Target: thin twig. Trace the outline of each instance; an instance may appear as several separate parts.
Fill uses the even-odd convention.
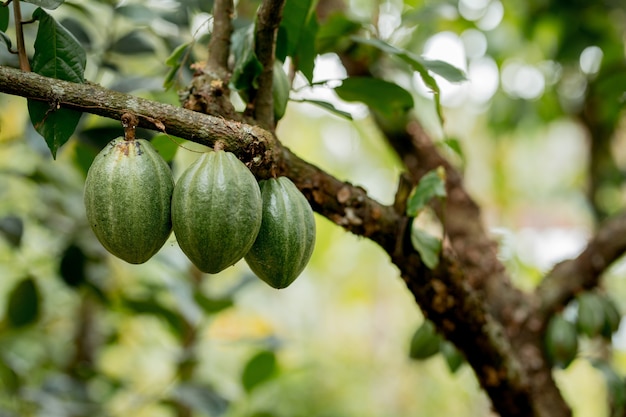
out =
[[[232,0],[216,0],[213,7],[213,28],[208,46],[209,57],[206,66],[206,70],[215,77],[227,82],[229,75],[228,66],[228,62],[230,51],[232,29],[232,20],[234,16],[234,4]]]
[[[20,5],[20,1],[17,0],[13,2],[14,16],[16,34],[19,60],[20,70],[30,72],[31,68],[25,48],[25,44],[23,30],[23,25]]]
[[[274,115],[272,90],[273,86],[273,70],[275,55],[275,49],[277,33],[282,17],[282,13],[285,1],[283,0],[264,0],[261,5],[258,12],[255,33],[255,52],[263,68],[261,73],[258,78],[258,88],[253,94],[251,98],[250,107],[253,111],[254,118],[260,126],[273,131],[275,126]]]

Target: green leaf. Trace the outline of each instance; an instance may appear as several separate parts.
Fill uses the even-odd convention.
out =
[[[158,16],[154,11],[147,6],[140,4],[128,4],[115,8],[115,13],[124,16],[132,21],[137,24],[149,24],[155,20]]]
[[[350,77],[342,81],[341,86],[334,88],[339,97],[346,101],[351,101],[362,102],[372,109],[387,117],[393,117],[399,114],[403,114],[414,106],[413,96],[406,90],[394,83],[376,78],[368,77]]]
[[[428,172],[422,177],[417,185],[412,191],[408,197],[406,213],[409,217],[416,217],[422,209],[434,198],[446,198],[445,179],[445,170],[443,167],[439,167]]]
[[[5,7],[0,7],[0,30],[1,32],[5,32],[8,28],[9,22],[9,10],[8,6],[3,6]]]
[[[43,8],[52,10],[55,9],[65,2],[65,0],[22,0],[22,1],[36,5]]]
[[[456,373],[457,371],[465,361],[463,354],[450,342],[443,339],[440,346],[440,350],[446,362],[451,373]]]
[[[251,392],[256,387],[270,379],[275,373],[277,368],[276,363],[276,357],[273,351],[265,350],[259,352],[249,360],[244,369],[242,375],[242,385],[247,392]]]
[[[415,250],[419,253],[424,264],[430,269],[436,268],[439,262],[439,255],[441,251],[442,245],[441,239],[433,236],[422,230],[412,226],[411,233],[411,242]]]
[[[422,360],[428,359],[438,353],[442,339],[440,335],[436,332],[434,324],[429,320],[425,320],[418,328],[413,335],[410,343],[409,356],[411,359]]]
[[[443,115],[440,100],[440,89],[435,79],[430,75],[429,71],[434,72],[452,82],[457,82],[467,80],[464,72],[453,66],[442,61],[424,59],[410,52],[391,45],[379,39],[371,39],[355,36],[351,36],[353,41],[375,47],[384,52],[397,57],[412,67],[412,69],[418,73],[428,88],[433,92],[436,109],[439,119],[443,123]]]
[[[86,58],[84,50],[75,37],[42,9],[38,7],[33,14],[33,18],[39,21],[39,26],[34,46],[35,50],[32,65],[32,71],[44,76],[79,83],[84,82],[84,71],[86,63]],[[58,108],[58,104],[51,97],[51,102],[47,103],[32,100],[28,100],[28,108],[31,120],[36,130],[44,137],[53,156],[56,157],[56,152],[72,135],[81,117],[81,113],[71,110]]]
[[[39,21],[39,26],[34,44],[35,50],[32,65],[32,70],[38,74],[49,77],[72,82],[80,83],[84,82],[84,71],[86,63],[86,57],[85,52],[80,44],[70,32],[42,9],[38,8],[33,13],[33,18]]]
[[[291,88],[288,77],[284,70],[281,62],[275,59],[273,69],[273,103],[275,120],[278,121],[284,116],[288,102]]]
[[[11,291],[9,295],[6,313],[6,317],[9,325],[15,328],[23,327],[32,324],[38,319],[40,312],[40,296],[38,288],[34,279],[30,277],[19,282]]]
[[[296,52],[293,56],[293,61],[295,66],[307,79],[311,83],[313,79],[314,62],[317,55],[317,52],[315,46],[316,35],[319,27],[316,13],[311,13],[302,31]]]
[[[153,137],[150,142],[165,161],[169,162],[173,160],[179,148],[179,143],[185,142],[185,140],[179,138],[175,139],[165,134],[160,134]]]
[[[313,3],[312,0],[287,0],[284,5],[281,22],[279,28],[277,44],[276,56],[278,60],[284,61],[287,56],[292,56],[296,53],[298,45]]]
[[[323,25],[320,26],[316,34],[315,44],[317,52],[321,54],[328,52],[335,52],[340,51],[349,45],[345,41],[349,36],[361,29],[362,25],[359,23],[349,19],[345,15],[338,13],[330,16]]]
[[[174,50],[166,60],[165,63],[167,66],[179,68],[178,67],[182,58],[191,44],[193,42],[187,42],[178,46]]]
[[[262,71],[262,66],[255,53],[254,30],[254,26],[252,24],[234,31],[232,39],[232,46],[235,62],[231,82],[235,89],[245,92],[249,90],[257,87],[257,79]]]
[[[230,298],[210,298],[201,293],[197,292],[194,295],[194,299],[199,306],[208,314],[215,314],[219,312],[232,306],[234,301]]]
[[[349,120],[353,120],[352,115],[349,113],[338,109],[331,103],[319,100],[309,99],[300,99],[296,102],[310,103],[325,109],[332,113]]]

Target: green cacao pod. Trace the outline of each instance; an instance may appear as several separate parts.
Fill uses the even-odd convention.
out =
[[[256,179],[244,164],[232,153],[220,150],[203,154],[182,173],[175,186],[172,201],[172,215],[173,229],[181,249],[200,271],[215,274],[236,263],[246,254],[253,244],[261,225],[262,206],[260,190]]]
[[[575,324],[566,320],[560,315],[554,315],[550,320],[547,327],[544,341],[548,358],[553,365],[565,369],[575,358],[578,351],[578,336]]]
[[[89,169],[85,184],[84,196],[87,218],[92,229],[103,246],[112,254],[132,264],[144,263],[154,255],[163,245],[171,233],[172,228],[170,207],[174,183],[170,168],[148,141],[142,139],[126,140],[121,136],[112,141],[97,155]]]
[[[577,326],[579,333],[583,334],[589,337],[593,337],[600,334],[605,324],[606,317],[603,302],[599,295],[594,292],[586,291],[579,294],[576,298],[578,305]]]
[[[275,179],[264,180],[259,183],[263,202],[263,212],[261,228],[254,244],[244,258],[254,273],[269,285],[277,289],[285,288],[291,284],[305,268],[313,252],[316,232],[313,212],[307,200],[292,182],[286,176]]]

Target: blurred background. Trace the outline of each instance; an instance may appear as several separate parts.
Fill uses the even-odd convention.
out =
[[[183,255],[172,236],[157,255],[144,265],[130,265],[106,253],[86,224],[82,196],[85,174],[94,155],[110,140],[123,134],[120,123],[85,114],[73,138],[59,150],[56,161],[29,121],[25,99],[0,94],[0,416],[254,416],[261,417],[488,416],[490,405],[467,364],[453,370],[441,354],[417,362],[409,357],[410,338],[424,319],[387,255],[370,241],[352,235],[316,214],[317,240],[313,258],[302,275],[287,290],[274,290],[255,277],[243,261],[217,275],[200,274]],[[379,37],[410,52],[451,63],[467,72],[468,81],[454,84],[438,77],[445,123],[439,123],[431,95],[419,77],[389,63],[388,77],[412,93],[417,116],[443,151],[463,172],[468,190],[481,206],[485,222],[516,285],[530,292],[556,262],[579,254],[599,221],[623,209],[626,198],[622,182],[626,161],[626,133],[622,111],[625,99],[624,38],[626,31],[626,7],[621,2],[481,0],[439,1],[346,1],[346,18],[374,28]],[[66,2],[51,14],[75,35],[89,54],[85,78],[108,88],[178,105],[177,89],[190,79],[189,64],[206,60],[205,47],[211,24],[211,1],[91,1]],[[313,88],[297,73],[287,112],[278,125],[278,138],[297,154],[339,178],[361,186],[382,203],[391,204],[402,167],[362,105],[340,101],[331,88],[347,75],[335,53],[325,53],[316,57]],[[568,368],[554,373],[576,416],[609,416],[604,374],[585,359],[607,357],[619,379],[626,370],[626,333],[618,331],[610,344],[584,338],[578,359]],[[150,138],[178,176],[203,148],[198,145],[144,130],[137,135]],[[623,311],[625,263],[619,262],[607,272],[601,284]],[[235,27],[249,26],[259,2],[240,1]],[[165,62],[177,45],[193,41],[184,59],[169,66]],[[305,101],[321,99],[352,115],[352,120]],[[16,57],[0,47],[0,63],[16,66]],[[37,26],[29,25],[25,35],[31,46]],[[174,67],[173,84],[166,90],[162,83]],[[35,8],[23,5],[25,17]]]

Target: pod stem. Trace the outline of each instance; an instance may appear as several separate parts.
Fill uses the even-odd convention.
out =
[[[124,128],[124,137],[126,141],[130,141],[135,140],[135,130],[137,126],[139,121],[136,115],[126,112],[121,117],[122,125]]]

